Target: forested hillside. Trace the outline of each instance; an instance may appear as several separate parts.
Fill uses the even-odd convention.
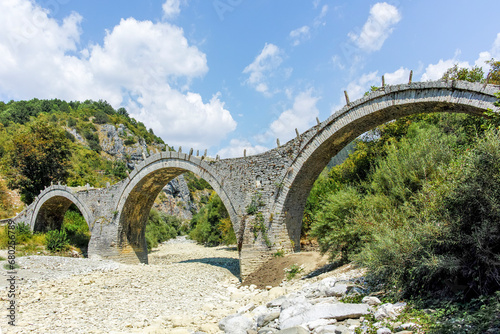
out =
[[[66,102],[57,99],[51,100],[42,100],[35,99],[28,101],[21,101],[5,103],[0,102],[0,174],[6,182],[0,182],[0,186],[18,190],[24,203],[28,205],[45,186],[59,182],[72,186],[83,186],[87,183],[95,187],[103,187],[108,182],[115,183],[127,176],[126,172],[142,159],[146,153],[168,149],[164,142],[142,123],[130,117],[124,108],[115,110],[105,101]],[[4,217],[12,214],[12,208],[0,198],[0,215]],[[7,195],[2,191],[2,197]]]

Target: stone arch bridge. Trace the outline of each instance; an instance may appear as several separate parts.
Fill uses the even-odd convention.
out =
[[[262,154],[246,157],[213,161],[188,154],[173,152],[164,152],[150,156],[140,163],[128,177],[117,184],[104,188],[72,188],[61,185],[54,185],[43,190],[31,205],[13,219],[18,223],[22,221],[30,224],[33,230],[60,227],[65,212],[72,203],[79,208],[90,228],[89,256],[95,255],[129,263],[140,262],[147,263],[147,249],[145,239],[145,227],[149,211],[157,195],[169,181],[186,171],[192,171],[207,181],[219,195],[228,211],[237,237],[240,260],[241,278],[258,269],[276,250],[297,251],[300,246],[300,233],[305,203],[314,182],[331,158],[350,142],[363,133],[383,123],[407,115],[425,112],[459,112],[482,116],[485,110],[500,111],[494,104],[497,99],[494,94],[499,90],[498,86],[458,81],[437,81],[389,86],[385,86],[356,101],[350,103],[324,121],[311,128],[285,144]],[[247,209],[252,203],[259,210],[249,215]]]

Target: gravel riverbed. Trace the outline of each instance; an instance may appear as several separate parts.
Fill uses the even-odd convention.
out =
[[[274,289],[258,289],[254,286],[241,287],[238,277],[238,253],[234,247],[204,247],[182,238],[161,245],[157,250],[149,255],[149,265],[126,265],[107,260],[37,256],[23,257],[16,259],[20,267],[17,271],[16,302],[16,326],[8,326],[7,319],[9,302],[7,284],[7,270],[2,270],[0,325],[2,333],[194,333],[198,331],[210,334],[221,332],[217,324],[221,319],[251,303],[258,304],[276,298],[280,295],[300,288],[305,281],[295,281]]]

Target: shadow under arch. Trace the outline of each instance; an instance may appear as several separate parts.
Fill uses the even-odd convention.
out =
[[[303,215],[307,199],[315,181],[333,156],[352,141],[364,133],[376,127],[389,121],[413,114],[443,112],[465,113],[478,116],[485,117],[484,112],[491,109],[499,113],[499,108],[493,105],[497,100],[494,93],[499,90],[498,86],[478,84],[465,82],[439,82],[419,83],[387,87],[388,92],[382,89],[348,105],[319,125],[311,129],[304,135],[307,139],[291,166],[283,177],[284,181],[284,187],[277,202],[283,203],[282,217],[286,226],[290,240],[294,242],[296,251],[300,250],[300,237]]]
[[[118,247],[122,257],[127,262],[135,262],[148,263],[148,256],[145,235],[146,224],[150,210],[154,204],[154,200],[166,184],[176,177],[188,171],[193,172],[210,184],[221,199],[228,212],[235,231],[239,229],[238,217],[229,197],[224,190],[220,176],[206,162],[199,158],[176,152],[167,152],[152,156],[143,161],[130,176],[129,181],[125,184],[116,208],[118,227]]]
[[[73,203],[76,206],[84,218],[90,230],[91,230],[91,215],[87,207],[74,195],[63,187],[59,188],[56,185],[55,188],[50,188],[39,196],[35,201],[35,206],[30,224],[31,230],[34,232],[44,232],[49,230],[60,229],[64,220],[64,216],[66,212]]]

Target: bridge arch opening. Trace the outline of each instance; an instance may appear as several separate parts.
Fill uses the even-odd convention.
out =
[[[70,245],[79,248],[86,258],[91,234],[89,227],[88,220],[85,216],[86,211],[77,201],[73,201],[71,196],[55,195],[44,201],[37,209],[37,213],[34,217],[34,221],[32,225],[32,229],[34,233],[45,233],[52,230],[65,230]]]
[[[172,159],[163,159],[159,158],[150,162],[146,161],[145,165],[132,176],[130,181],[125,188],[116,210],[118,216],[117,219],[119,224],[118,239],[118,246],[120,250],[122,259],[127,262],[135,262],[138,260],[143,263],[148,263],[148,253],[146,237],[146,228],[149,215],[156,198],[168,183],[177,177],[187,172],[191,172],[208,183],[219,197],[222,204],[227,209],[229,222],[236,232],[237,228],[234,223],[237,217],[228,197],[223,190],[216,176],[207,169],[199,165],[188,160]]]
[[[421,102],[410,101],[406,102],[402,99],[398,102],[398,93],[385,95],[370,101],[360,103],[337,118],[332,117],[329,123],[319,128],[317,133],[304,147],[291,167],[295,174],[291,176],[283,195],[283,213],[289,238],[295,246],[296,251],[300,250],[300,238],[305,207],[315,181],[334,156],[350,143],[364,133],[380,125],[409,115],[435,113],[463,113],[481,117],[485,117],[484,113],[486,109],[483,104],[480,108],[476,100],[488,100],[492,102],[496,101],[495,97],[480,93],[467,92],[467,100],[460,95],[453,99],[453,92],[449,93],[452,97],[445,101],[439,101],[445,93],[435,90],[435,97],[422,95],[425,101]]]

